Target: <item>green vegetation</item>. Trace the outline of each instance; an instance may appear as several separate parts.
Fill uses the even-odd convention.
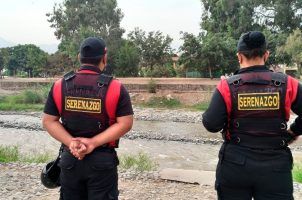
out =
[[[46,153],[29,155],[22,155],[20,152],[18,147],[16,146],[4,146],[0,145],[0,162],[6,163],[11,162],[15,162],[34,163],[44,163],[50,160],[52,157],[51,155]]]
[[[204,103],[199,103],[194,105],[190,107],[192,110],[205,111],[209,106],[209,102],[202,102]]]
[[[9,147],[11,146],[0,146],[0,162],[5,162],[3,163],[11,162],[15,162],[19,160],[19,151],[17,147],[18,146]]]
[[[293,177],[294,181],[301,183],[302,183],[302,163],[296,163],[294,166],[292,173],[293,173]]]
[[[142,172],[147,171],[151,171],[156,169],[157,168],[157,164],[153,161],[151,159],[148,155],[142,152],[141,152],[136,155],[124,155],[120,156],[120,167],[123,169],[132,169],[136,171]]]
[[[142,104],[143,106],[155,108],[167,108],[172,109],[181,108],[182,106],[180,101],[176,99],[168,99],[164,97],[153,97],[147,102]]]
[[[149,93],[156,93],[156,91],[157,85],[155,80],[151,79],[148,83],[147,88]]]
[[[42,111],[44,107],[44,105],[40,104],[34,105],[36,104],[16,104],[4,103],[0,103],[0,110],[5,111]]]
[[[169,99],[165,97],[153,97],[147,102],[139,104],[139,106],[152,108],[156,108],[175,109],[184,109],[196,111],[202,111],[207,109],[209,105],[209,103],[207,102],[199,103],[191,106],[182,104],[179,100],[173,98]]]
[[[45,86],[34,89],[24,91],[19,94],[12,95],[8,96],[0,97],[0,110],[11,110],[20,111],[31,110],[40,111],[42,110],[50,89],[50,85]]]

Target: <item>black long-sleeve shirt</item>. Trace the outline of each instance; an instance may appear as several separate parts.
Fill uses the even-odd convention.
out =
[[[210,132],[217,132],[223,129],[225,125],[227,122],[227,110],[226,105],[223,98],[218,89],[216,89],[213,94],[210,104],[208,108],[202,116],[203,117],[202,122],[206,129]],[[302,85],[300,84],[299,83],[298,88],[297,95],[295,100],[291,106],[291,110],[296,114],[299,115],[291,125],[290,128],[296,135],[302,135]],[[260,71],[266,72],[270,70],[267,67],[263,66],[251,66],[253,67],[243,68],[234,73],[237,74],[252,72],[262,72]]]

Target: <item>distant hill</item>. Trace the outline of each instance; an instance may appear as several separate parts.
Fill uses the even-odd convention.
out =
[[[55,53],[58,49],[58,45],[56,44],[41,44],[39,45],[38,45],[42,50],[50,54],[51,54]]]
[[[50,54],[51,54],[55,53],[58,49],[58,45],[56,44],[41,44],[37,45],[39,47],[44,51]],[[8,41],[3,38],[0,37],[0,48],[11,47],[17,45],[17,44]]]
[[[15,45],[15,44],[4,39],[0,37],[0,48],[10,47]]]

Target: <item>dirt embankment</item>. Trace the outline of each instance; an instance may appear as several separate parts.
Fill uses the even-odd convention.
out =
[[[156,93],[149,93],[150,81],[152,80],[149,78],[118,78],[124,84],[127,89],[131,94],[132,99],[134,103],[141,103],[146,102],[150,99],[154,97],[164,97],[177,99],[181,102],[186,105],[192,105],[204,102],[208,102],[210,99],[217,83],[218,83],[218,80],[205,79],[179,78],[152,78]],[[9,95],[21,90],[27,89],[50,84],[57,80],[56,78],[31,78],[33,79],[25,78],[7,78],[0,80],[0,95]]]

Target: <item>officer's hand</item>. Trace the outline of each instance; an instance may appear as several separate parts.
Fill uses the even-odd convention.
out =
[[[87,148],[86,147],[83,143],[79,142],[80,141],[73,140],[70,144],[69,148],[71,153],[80,160],[82,160],[83,159],[85,155],[82,155],[80,152],[86,151]]]
[[[82,156],[84,156],[92,152],[96,147],[96,146],[92,139],[90,138],[82,138],[78,137],[80,138],[74,138],[71,140],[79,142],[85,146],[86,148],[81,149],[77,152]]]

